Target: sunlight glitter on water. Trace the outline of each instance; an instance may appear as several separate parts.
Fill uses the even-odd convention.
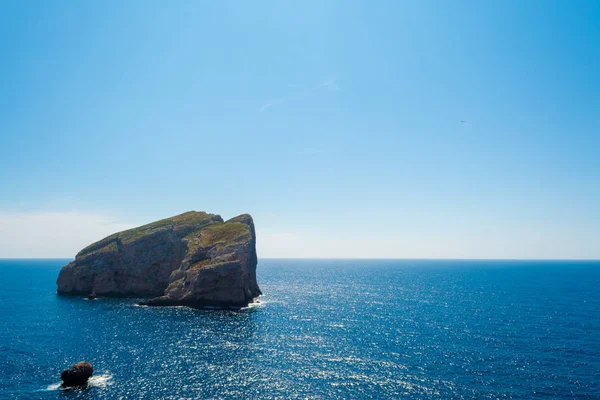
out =
[[[544,265],[544,275],[536,263],[517,268],[494,268],[485,263],[460,263],[454,268],[429,266],[424,260],[423,268],[404,268],[401,261],[262,261],[261,287],[268,295],[243,310],[200,310],[182,307],[135,307],[136,299],[99,298],[96,302],[54,295],[54,281],[62,261],[51,268],[41,262],[24,265],[0,260],[3,276],[0,282],[0,307],[8,323],[0,331],[0,368],[5,374],[0,398],[55,399],[64,395],[73,398],[245,398],[336,399],[359,398],[462,398],[466,399],[531,398],[533,393],[555,393],[557,397],[595,398],[599,388],[594,378],[599,364],[598,320],[590,317],[600,311],[600,268],[576,264]],[[57,378],[61,368],[73,361],[86,359],[99,369],[85,390],[63,390]],[[25,275],[38,284],[19,286]]]

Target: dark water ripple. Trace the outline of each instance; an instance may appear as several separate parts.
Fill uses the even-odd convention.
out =
[[[136,308],[135,300],[66,298],[56,296],[54,281],[63,260],[0,260],[0,315],[0,397],[10,399],[122,399],[243,398],[322,399],[373,398],[457,399],[600,398],[600,263],[584,262],[261,260],[258,279],[265,294],[261,305],[242,311],[201,311],[182,308]],[[97,371],[89,389],[80,392],[58,390],[59,371],[78,360],[92,361]]]

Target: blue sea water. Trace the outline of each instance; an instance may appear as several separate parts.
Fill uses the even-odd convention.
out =
[[[100,299],[92,301],[77,297],[57,297],[55,282],[59,269],[68,260],[0,260],[0,397],[8,399],[116,399],[247,398],[316,399],[459,399],[600,398],[600,262],[381,260],[259,260],[258,281],[265,294],[260,304],[241,311],[225,311],[137,307],[135,299]],[[90,361],[97,369],[89,387],[83,391],[60,391],[60,371],[80,360]]]

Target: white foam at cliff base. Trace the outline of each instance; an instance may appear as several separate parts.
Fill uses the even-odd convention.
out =
[[[111,378],[112,380],[112,376],[108,374],[102,374],[104,375],[99,375],[93,376],[89,378],[88,383],[90,386],[99,387],[106,387],[110,382]]]
[[[46,389],[44,390],[51,391],[60,389],[61,385],[61,383],[58,383],[54,384],[48,385]]]
[[[88,387],[96,387],[103,388],[110,384],[110,380],[112,379],[112,376],[108,374],[104,374],[100,375],[96,375],[89,378],[88,383]],[[54,384],[48,385],[45,390],[47,391],[62,390],[68,389],[63,387],[60,382]]]

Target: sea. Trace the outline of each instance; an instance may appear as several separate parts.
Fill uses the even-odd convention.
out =
[[[238,310],[200,310],[180,307],[154,308],[137,306],[140,299],[58,297],[55,282],[60,268],[70,260],[0,260],[0,399],[10,399],[600,399],[600,261],[533,261],[260,259],[257,271],[259,284],[264,293],[257,304]],[[60,385],[60,371],[81,360],[91,362],[96,370],[86,389],[65,391]]]

